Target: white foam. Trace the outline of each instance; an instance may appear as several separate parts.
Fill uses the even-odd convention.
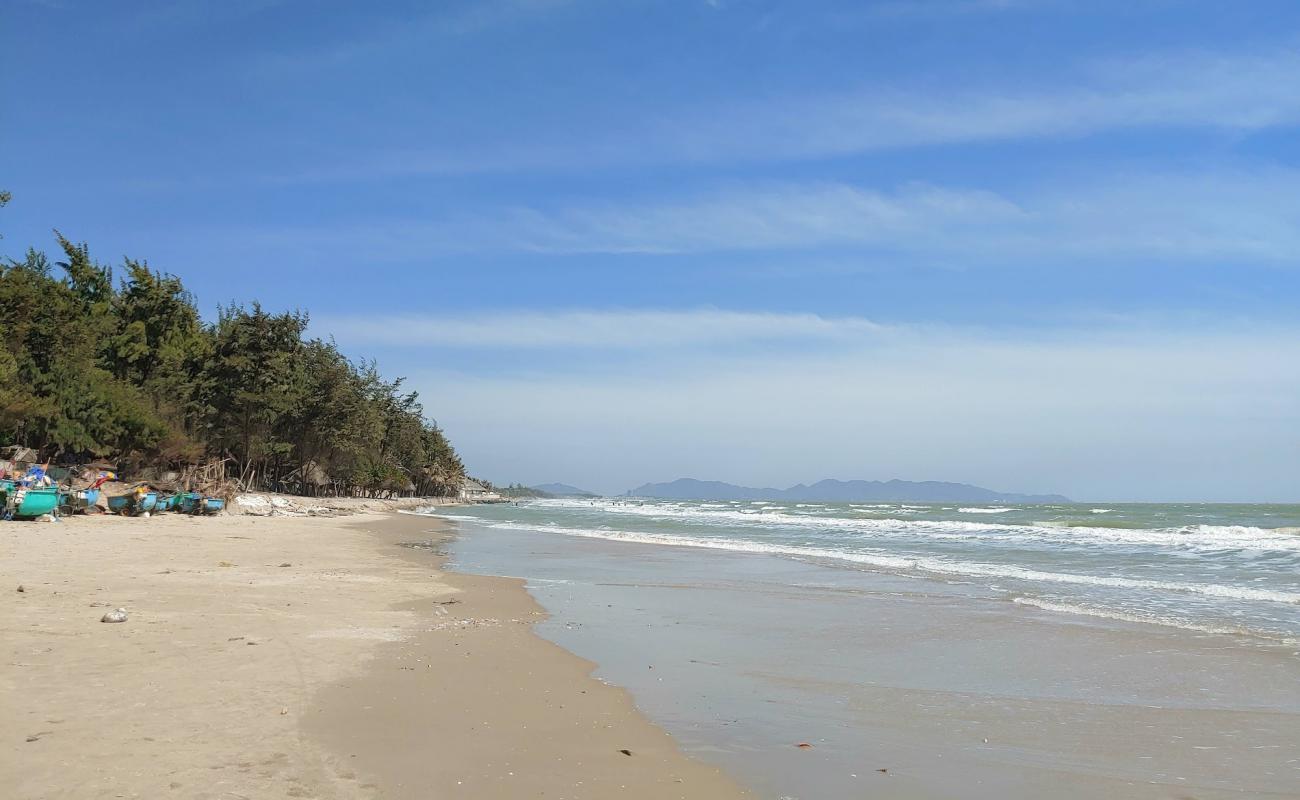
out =
[[[1001,514],[1016,510],[1012,508],[990,508],[968,507],[958,508],[959,513],[976,514]]]
[[[456,521],[470,522],[482,524],[490,524],[490,521],[484,519],[476,516],[450,514],[432,509],[427,511],[421,508],[410,511],[399,511],[399,513],[407,513],[425,516],[435,516],[445,520]]]
[[[1228,599],[1289,604],[1300,604],[1300,593],[1235,586],[1051,572],[1020,567],[931,557],[904,557],[871,552],[834,550],[830,548],[762,543],[744,539],[691,537],[672,534],[622,531],[606,529],[598,530],[549,525],[475,519],[480,523],[494,528],[532,531],[615,541],[833,560],[897,571],[964,577],[985,577],[1036,582],[1184,593]]]
[[[1112,620],[1146,624],[1153,624],[1213,634],[1230,635],[1239,635],[1271,638],[1288,645],[1300,644],[1300,640],[1278,636],[1243,627],[1208,625],[1162,615],[1135,613],[1086,605],[1044,600],[1025,597],[1013,597],[1014,603],[1053,612],[1079,615]]]
[[[1072,525],[1068,522],[1041,521],[1030,525],[974,521],[905,519],[873,516],[852,517],[758,509],[707,510],[696,504],[664,501],[634,506],[626,505],[596,507],[596,511],[607,514],[636,516],[716,527],[778,527],[851,532],[874,538],[914,537],[944,540],[974,540],[992,537],[999,541],[1029,545],[1078,546],[1113,545],[1166,547],[1183,550],[1216,551],[1240,549],[1300,553],[1300,527],[1263,528],[1242,526],[1195,525],[1172,528],[1121,528]],[[556,507],[592,512],[591,506],[562,500],[545,501]]]

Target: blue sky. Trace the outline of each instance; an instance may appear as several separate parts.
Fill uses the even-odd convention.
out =
[[[0,183],[15,199],[0,215],[3,254],[51,245],[54,226],[114,263],[126,254],[182,276],[208,312],[230,300],[309,309],[317,332],[411,380],[479,475],[498,481],[565,481],[611,492],[684,475],[774,486],[833,477],[961,480],[1006,490],[1059,492],[1086,499],[1300,500],[1300,5],[1277,1],[892,0],[847,2],[497,0],[368,4],[267,0],[108,3],[11,0],[4,5]]]

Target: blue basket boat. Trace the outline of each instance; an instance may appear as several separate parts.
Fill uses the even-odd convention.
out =
[[[126,494],[108,497],[107,501],[110,512],[131,516],[135,516],[152,511],[157,506],[158,496],[156,492],[141,487]]]
[[[100,495],[100,488],[73,490],[61,493],[59,507],[63,513],[73,514],[80,513],[85,513],[96,504]]]
[[[201,513],[208,515],[213,515],[221,512],[225,506],[225,500],[212,497],[206,497],[201,502]]]

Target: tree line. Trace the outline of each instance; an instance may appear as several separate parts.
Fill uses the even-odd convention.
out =
[[[125,259],[115,283],[114,270],[93,260],[87,246],[56,234],[62,258],[53,264],[44,253],[30,248],[23,260],[6,259],[0,266],[0,440],[36,448],[44,458],[79,463],[107,457],[128,465],[178,468],[214,457],[227,458],[227,474],[248,486],[274,490],[358,494],[392,493],[452,494],[465,476],[463,464],[442,429],[426,418],[416,393],[404,390],[402,379],[386,380],[372,361],[353,362],[330,341],[306,337],[308,316],[301,312],[270,313],[259,304],[222,306],[214,323],[202,320],[193,297],[176,276],[150,269],[146,262]]]

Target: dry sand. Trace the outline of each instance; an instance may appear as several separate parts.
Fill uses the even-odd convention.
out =
[[[268,798],[272,797],[495,798],[731,798],[744,793],[714,768],[685,757],[665,733],[638,714],[626,693],[588,677],[592,665],[539,638],[530,627],[542,614],[518,581],[443,573],[435,552],[399,547],[397,542],[438,542],[444,535],[431,518],[370,513],[343,519],[161,516],[152,519],[74,518],[58,524],[0,523],[0,699],[0,796],[7,798]],[[121,606],[129,613],[125,624],[100,623],[101,615]]]

